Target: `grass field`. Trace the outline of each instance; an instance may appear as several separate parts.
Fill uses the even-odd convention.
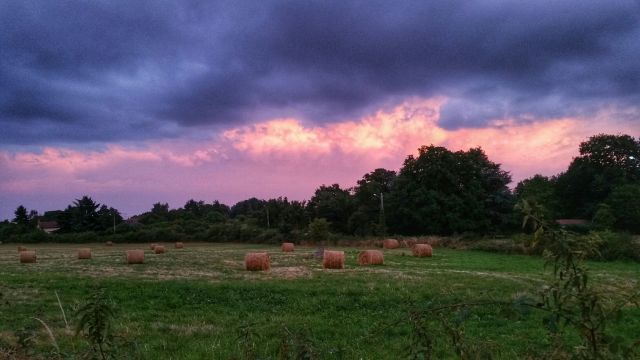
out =
[[[413,258],[409,249],[385,250],[385,266],[359,267],[356,260],[359,249],[345,247],[347,257],[345,270],[322,270],[321,262],[311,256],[315,248],[297,247],[295,253],[285,255],[275,246],[260,245],[187,243],[185,249],[177,250],[167,243],[168,253],[157,255],[148,250],[148,245],[119,244],[109,248],[101,244],[89,244],[93,251],[93,260],[76,260],[76,250],[87,245],[37,245],[28,247],[37,251],[38,263],[20,265],[15,245],[0,245],[0,348],[16,347],[19,340],[15,332],[30,328],[38,334],[34,345],[41,355],[53,350],[52,342],[35,316],[50,326],[62,351],[82,346],[67,330],[56,297],[57,293],[72,327],[72,313],[96,286],[103,286],[117,307],[115,330],[120,339],[129,344],[131,357],[150,359],[219,359],[242,358],[242,354],[254,348],[260,358],[274,358],[285,342],[310,347],[321,359],[395,359],[404,358],[412,336],[408,311],[435,305],[496,299],[508,300],[525,291],[535,292],[549,276],[541,258],[436,248],[432,258]],[[479,307],[472,310],[465,322],[467,337],[495,347],[503,359],[532,358],[548,345],[546,333],[541,324],[541,313],[521,318],[509,318],[494,307]],[[594,262],[589,264],[594,280],[604,286],[608,284],[634,283],[640,279],[640,265],[636,263],[614,262]],[[271,270],[267,272],[249,272],[244,270],[244,254],[251,250],[267,250],[271,255]],[[628,309],[625,324],[616,330],[627,337],[640,334],[640,310]],[[146,248],[146,262],[142,265],[126,265],[123,258],[125,249]]]

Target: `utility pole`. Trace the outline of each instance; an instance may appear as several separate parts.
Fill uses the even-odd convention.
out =
[[[386,223],[384,209],[384,199],[382,191],[380,194],[380,224],[383,236],[386,235]]]
[[[267,221],[267,227],[270,228],[270,222],[269,213],[269,209],[267,205],[266,209]]]
[[[112,211],[113,219],[113,232],[115,235],[115,211]]]

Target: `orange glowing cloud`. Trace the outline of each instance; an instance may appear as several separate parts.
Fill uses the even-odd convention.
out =
[[[74,198],[83,194],[102,194],[109,204],[133,212],[145,211],[155,201],[171,201],[173,205],[180,206],[190,198],[209,200],[217,199],[230,204],[252,196],[263,197],[287,196],[293,199],[308,199],[319,184],[338,183],[344,186],[353,186],[362,175],[379,167],[397,170],[408,154],[416,154],[418,146],[433,144],[457,150],[481,146],[490,158],[512,173],[515,182],[538,173],[552,175],[564,170],[577,153],[580,142],[597,133],[623,133],[638,135],[638,126],[628,121],[618,120],[610,113],[595,114],[591,119],[563,118],[520,124],[510,119],[497,119],[489,127],[449,130],[439,127],[440,109],[446,98],[414,99],[392,109],[381,110],[360,119],[317,126],[292,118],[272,120],[228,130],[205,141],[168,140],[138,144],[134,147],[111,145],[102,150],[85,151],[48,147],[38,152],[0,152],[0,194],[6,195],[9,208],[0,209],[6,215],[26,198],[38,205],[42,200],[39,194],[60,199],[51,206],[62,208]]]
[[[293,119],[271,121],[228,131],[221,135],[236,149],[256,158],[267,158],[276,154],[295,153],[298,157],[305,155],[315,158],[331,154],[363,161],[371,168],[389,164],[391,158],[394,162],[391,168],[397,168],[407,154],[415,154],[418,146],[431,144],[444,146],[454,150],[464,150],[474,147],[482,147],[492,160],[503,164],[506,170],[512,171],[516,180],[538,173],[550,175],[562,171],[577,153],[579,143],[592,135],[603,132],[637,133],[638,128],[628,122],[618,121],[607,113],[602,113],[590,119],[562,118],[524,124],[519,124],[511,119],[496,120],[488,128],[468,128],[456,130],[447,130],[439,126],[440,108],[446,99],[439,98],[424,100],[414,100],[387,111],[379,111],[373,115],[359,120],[327,125],[323,127],[305,127],[301,121]]]

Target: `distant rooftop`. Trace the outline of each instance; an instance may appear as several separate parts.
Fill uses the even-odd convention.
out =
[[[39,221],[38,226],[42,229],[57,229],[60,227],[58,223],[55,221]]]
[[[558,219],[557,218],[556,223],[563,226],[570,225],[587,225],[591,222],[585,219]]]

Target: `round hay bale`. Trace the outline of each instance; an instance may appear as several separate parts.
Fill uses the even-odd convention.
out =
[[[155,245],[154,249],[155,254],[161,254],[165,253],[165,246],[161,245]]]
[[[268,253],[264,252],[250,252],[245,255],[245,264],[246,270],[253,271],[265,271],[270,269],[270,258]]]
[[[112,241],[108,241],[104,244],[107,246],[113,246],[113,242]]]
[[[23,263],[35,263],[36,261],[36,252],[34,251],[29,251],[25,250],[20,252],[20,262]]]
[[[386,249],[395,249],[400,247],[400,243],[395,239],[385,239],[383,242],[383,247]]]
[[[78,259],[90,259],[92,258],[91,249],[89,248],[82,248],[78,250]]]
[[[359,265],[383,265],[384,261],[384,257],[382,252],[377,250],[365,250],[360,252],[358,256],[358,261]]]
[[[156,249],[154,248],[158,245],[154,243],[155,244],[151,244],[150,246],[150,250],[152,250],[152,251]]]
[[[281,248],[283,252],[293,252],[294,250],[294,245],[293,243],[285,242],[286,243],[282,243]]]
[[[345,258],[344,251],[333,251],[325,250],[323,256],[323,268],[328,269],[343,269],[344,267]]]
[[[144,250],[141,250],[137,249],[135,250],[127,250],[126,253],[126,258],[127,264],[143,264],[144,262]]]
[[[413,254],[413,256],[420,257],[432,257],[432,247],[428,244],[415,244],[412,250]]]
[[[176,242],[175,244],[175,248],[178,249],[183,249],[184,247],[184,246],[183,242]]]
[[[27,251],[27,248],[23,246],[18,246],[17,249],[18,252]]]

